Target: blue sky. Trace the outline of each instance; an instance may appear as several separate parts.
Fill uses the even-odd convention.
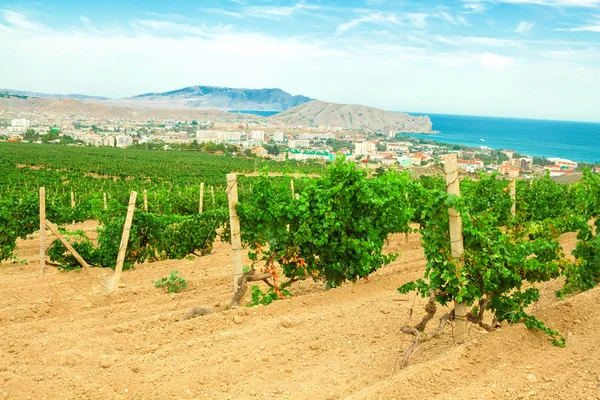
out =
[[[594,121],[600,121],[600,0],[473,0],[427,1],[363,0],[340,1],[308,0],[281,1],[251,0],[181,1],[106,1],[100,2],[53,0],[37,2],[0,3],[0,46],[4,58],[0,64],[0,87],[54,93],[76,93],[123,97],[151,91],[166,91],[196,84],[254,88],[279,87],[289,92],[335,102],[358,103],[391,110]]]

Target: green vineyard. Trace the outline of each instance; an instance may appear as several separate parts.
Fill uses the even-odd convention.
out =
[[[559,186],[547,176],[531,181],[517,180],[515,201],[511,196],[510,182],[494,174],[460,181],[460,196],[448,194],[447,182],[442,175],[413,179],[406,173],[391,171],[373,176],[349,162],[339,161],[329,166],[280,163],[197,153],[0,144],[0,261],[12,256],[18,238],[25,238],[39,228],[39,187],[46,188],[46,219],[63,227],[73,221],[99,220],[97,244],[83,235],[72,235],[70,244],[91,266],[115,268],[130,191],[139,192],[124,261],[125,270],[145,261],[176,259],[209,253],[217,237],[229,242],[230,232],[226,173],[239,172],[239,204],[235,207],[240,219],[241,241],[251,260],[240,282],[263,281],[270,287],[268,293],[253,292],[256,301],[267,297],[269,302],[290,294],[285,288],[306,278],[321,282],[328,288],[365,278],[401,255],[382,251],[390,234],[419,231],[427,262],[424,276],[397,288],[402,294],[413,291],[430,300],[424,320],[410,331],[418,337],[436,313],[436,305],[461,304],[467,308],[465,319],[491,332],[503,322],[518,323],[547,332],[558,347],[566,344],[563,335],[525,311],[540,296],[535,284],[562,277],[565,283],[556,296],[564,296],[593,288],[600,282],[600,239],[597,233],[600,204],[600,177],[587,171],[579,183]],[[48,251],[48,258],[62,269],[79,268],[78,262],[57,239]],[[449,213],[461,219],[462,250],[457,256],[452,239]],[[561,234],[577,231],[578,244],[572,254],[565,254],[558,242]],[[455,310],[442,317],[442,322],[456,318]],[[291,173],[305,174],[295,178],[291,189]],[[281,172],[284,176],[272,177],[267,172]],[[207,185],[200,200],[200,183]],[[243,177],[258,170],[258,176]]]

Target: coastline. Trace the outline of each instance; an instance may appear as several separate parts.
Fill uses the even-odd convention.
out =
[[[402,135],[410,139],[419,140],[424,140],[424,144],[428,144],[437,145],[443,147],[452,148],[459,146],[461,150],[474,151],[483,149],[487,149],[495,151],[507,150],[504,148],[498,148],[487,146],[483,143],[479,146],[475,146],[464,144],[443,142],[432,139],[427,139],[423,138],[424,134],[400,134],[396,138],[402,138]],[[522,156],[530,158],[535,158],[547,160],[556,158],[565,159],[564,157],[549,155],[551,156],[538,155],[525,151],[519,151],[518,153]],[[567,159],[580,164],[589,164],[591,165],[600,164],[600,162],[596,162],[576,159]],[[429,134],[426,136],[434,136]]]
[[[428,114],[431,119],[435,129],[440,131],[440,135],[428,135],[429,140],[454,145],[461,145],[476,148],[483,146],[499,150],[507,149],[542,158],[562,158],[580,162],[591,163],[600,162],[600,123],[517,119],[489,117],[470,117],[446,114]],[[425,138],[421,135],[415,135],[403,134],[408,137]]]

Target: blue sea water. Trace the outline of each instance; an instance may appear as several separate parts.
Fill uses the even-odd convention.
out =
[[[413,115],[428,115],[433,123],[433,129],[441,132],[434,135],[409,135],[418,138],[425,138],[440,142],[478,147],[482,145],[497,149],[508,149],[532,156],[545,157],[557,157],[593,163],[600,162],[600,123],[523,119],[422,113],[409,113]]]
[[[267,117],[277,114],[280,111],[268,111],[248,110],[232,110],[228,111],[231,113],[252,114]]]
[[[557,157],[593,163],[600,162],[600,123],[594,123],[563,121],[506,118],[424,113],[408,113],[412,115],[428,115],[432,121],[434,130],[441,131],[437,135],[408,135],[417,138],[422,138],[446,143],[457,144],[475,147],[485,146],[497,149],[508,149],[532,156],[545,157]],[[262,111],[240,110],[239,113],[255,114],[267,117],[279,113],[275,111]]]

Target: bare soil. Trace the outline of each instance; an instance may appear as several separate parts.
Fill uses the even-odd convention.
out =
[[[321,284],[302,282],[292,287],[292,298],[253,308],[224,309],[232,297],[231,250],[227,243],[217,243],[212,254],[192,260],[166,261],[141,265],[122,274],[122,287],[108,296],[105,287],[112,274],[111,270],[60,272],[49,266],[44,277],[38,277],[39,238],[37,234],[19,243],[17,263],[5,262],[0,265],[0,399],[471,399],[600,399],[600,311],[600,289],[592,290],[562,302],[553,295],[562,283],[557,280],[541,286],[542,298],[530,311],[567,337],[566,349],[554,348],[547,337],[520,324],[505,327],[491,334],[471,325],[466,345],[454,345],[450,325],[443,336],[421,345],[406,369],[398,369],[398,362],[412,339],[399,331],[399,326],[408,323],[420,320],[425,302],[412,295],[399,295],[395,288],[422,275],[425,264],[418,234],[411,234],[407,243],[403,234],[391,238],[388,250],[401,252],[399,259],[367,280],[326,291]],[[174,295],[153,287],[153,282],[173,270],[180,271],[190,284],[188,290]],[[210,310],[210,314],[180,321],[193,306]],[[575,235],[565,235],[563,242],[567,252],[575,246]],[[74,226],[93,232],[96,224],[90,222]]]

